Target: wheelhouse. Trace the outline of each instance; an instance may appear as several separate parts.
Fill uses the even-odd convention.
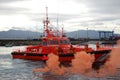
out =
[[[68,40],[70,39],[64,38],[51,38],[47,39],[49,38],[45,38],[43,39],[42,40],[42,44],[43,46],[52,45],[71,45],[70,41]]]

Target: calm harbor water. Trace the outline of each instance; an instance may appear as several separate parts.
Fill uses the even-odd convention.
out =
[[[19,48],[23,48],[24,50],[25,46],[16,46],[14,47],[0,47],[0,80],[120,80],[120,71],[118,68],[117,74],[114,76],[105,77],[101,78],[91,77],[86,77],[82,75],[78,74],[74,75],[64,76],[51,75],[49,74],[45,75],[41,73],[37,74],[37,75],[32,72],[33,69],[43,67],[45,64],[41,61],[36,61],[26,60],[16,59],[12,59],[11,54],[12,51]]]

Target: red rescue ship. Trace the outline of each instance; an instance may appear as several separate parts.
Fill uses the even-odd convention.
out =
[[[24,51],[19,50],[15,51],[14,51],[11,53],[13,58],[16,59],[14,58],[20,59],[35,60],[39,60],[44,61],[48,59],[47,55],[52,53],[59,56],[59,61],[64,62],[69,62],[74,58],[74,54],[76,54],[76,52],[84,51],[88,53],[89,54],[94,54],[95,56],[95,60],[94,65],[99,62],[99,63],[104,62],[108,59],[110,51],[112,50],[108,48],[106,48],[100,47],[98,43],[96,44],[96,48],[95,50],[91,48],[86,44],[85,46],[72,45],[69,40],[65,35],[62,28],[62,31],[59,31],[57,28],[56,30],[52,27],[49,26],[50,21],[48,19],[48,14],[46,11],[46,20],[44,22],[44,36],[41,38],[42,42],[41,44],[34,46],[30,46],[26,47],[26,50]],[[47,7],[46,10],[47,12]],[[98,63],[97,65],[99,65]]]

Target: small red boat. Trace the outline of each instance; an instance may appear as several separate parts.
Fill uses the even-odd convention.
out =
[[[63,28],[61,32],[57,29],[58,30],[54,30],[51,26],[50,28],[49,25],[50,21],[48,19],[48,15],[46,12],[46,21],[45,19],[44,24],[45,29],[44,31],[45,35],[41,38],[42,42],[42,43],[36,46],[30,46],[26,47],[26,50],[25,51],[17,50],[19,51],[14,51],[11,53],[13,58],[15,59],[16,58],[20,59],[35,60],[40,60],[44,61],[48,59],[48,54],[52,53],[59,56],[59,61],[64,62],[69,62],[74,58],[74,54],[77,52],[84,51],[90,54],[94,54],[95,56],[95,60],[94,65],[96,65],[96,62],[104,62],[109,56],[109,52],[110,54],[111,49],[100,47],[98,43],[96,45],[96,50],[93,49],[89,47],[88,47],[87,43],[85,46],[72,45],[69,40],[65,35],[63,31]]]

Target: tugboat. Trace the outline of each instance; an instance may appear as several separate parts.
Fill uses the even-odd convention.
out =
[[[59,56],[59,61],[64,62],[69,62],[74,58],[74,54],[76,54],[76,52],[84,51],[90,54],[94,54],[95,56],[95,60],[94,65],[96,65],[96,63],[100,62],[104,62],[109,56],[109,54],[111,50],[112,49],[100,47],[98,43],[96,44],[96,48],[95,50],[90,47],[86,44],[85,46],[72,45],[70,42],[70,40],[66,37],[64,33],[63,29],[62,27],[62,31],[56,30],[54,30],[54,28],[49,26],[50,22],[48,18],[47,7],[46,10],[46,20],[42,22],[44,22],[44,31],[45,35],[41,38],[42,42],[42,43],[36,46],[30,46],[26,47],[26,50],[24,51],[19,50],[15,51],[14,51],[11,53],[14,60],[16,58],[20,59],[35,60],[45,61],[48,59],[47,55],[52,53]]]

